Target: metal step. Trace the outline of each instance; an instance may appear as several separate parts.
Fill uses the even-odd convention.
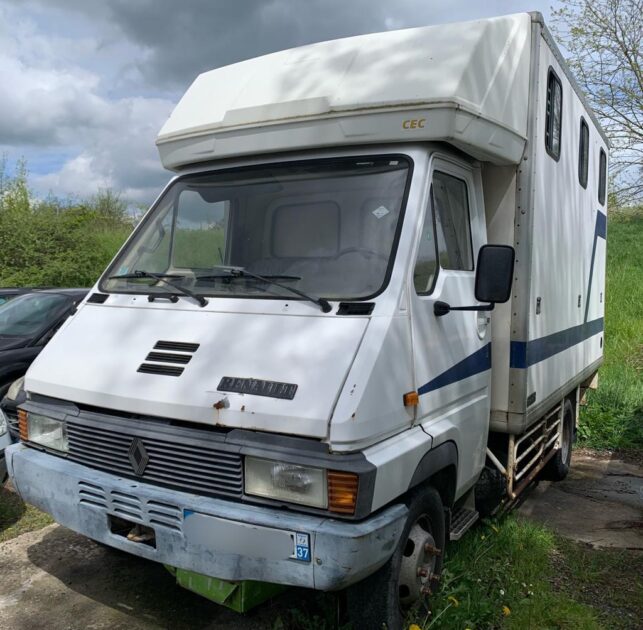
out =
[[[472,509],[460,508],[454,512],[451,517],[450,540],[453,541],[459,541],[465,533],[479,518],[479,513]]]

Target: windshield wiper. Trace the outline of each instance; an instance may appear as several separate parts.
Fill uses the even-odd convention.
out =
[[[202,308],[208,304],[207,299],[203,296],[194,293],[188,289],[175,284],[165,278],[183,278],[184,276],[173,274],[157,274],[141,270],[136,270],[130,274],[121,274],[109,277],[109,279],[131,279],[150,278],[164,283],[173,288],[180,293],[195,300]]]
[[[244,267],[228,266],[216,266],[212,269],[222,271],[228,273],[230,278],[241,277],[247,277],[254,278],[260,281],[272,284],[295,294],[319,306],[324,313],[330,312],[333,308],[326,299],[307,294],[299,290],[276,281],[275,278],[284,279],[301,279],[296,276],[270,275],[264,276],[247,271]],[[223,277],[225,276],[208,275],[203,276],[196,276],[196,280],[205,279],[214,279]]]

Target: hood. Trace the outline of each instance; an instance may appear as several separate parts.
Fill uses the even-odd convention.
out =
[[[30,392],[101,408],[227,427],[243,428],[322,438],[327,435],[329,419],[368,322],[367,318],[237,313],[141,307],[117,307],[89,304],[82,307],[57,334],[33,363],[26,376],[25,389]],[[269,383],[285,383],[291,387],[274,386]],[[242,391],[220,391],[221,386]]]

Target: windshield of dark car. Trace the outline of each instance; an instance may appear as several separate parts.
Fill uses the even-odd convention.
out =
[[[0,306],[0,336],[11,336],[28,337],[35,334],[61,313],[69,302],[69,297],[57,294],[34,293],[16,297]]]
[[[101,285],[104,290],[118,292],[166,292],[168,287],[149,278],[108,278],[144,271],[172,278],[172,282],[202,295],[256,297],[293,296],[288,291],[248,276],[232,279],[216,268],[222,265],[244,267],[248,272],[274,278],[308,294],[337,299],[363,298],[377,294],[385,284],[392,259],[410,168],[409,159],[399,156],[324,159],[195,174],[179,179],[168,189],[107,273]]]

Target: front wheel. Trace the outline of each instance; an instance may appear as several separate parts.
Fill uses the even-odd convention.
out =
[[[412,607],[421,603],[428,606],[430,595],[437,586],[442,568],[446,535],[444,510],[439,493],[432,487],[428,486],[413,492],[407,502],[409,512],[403,533],[392,556],[385,565],[361,582],[346,589],[347,612],[353,628],[400,630],[403,626],[404,616]]]

